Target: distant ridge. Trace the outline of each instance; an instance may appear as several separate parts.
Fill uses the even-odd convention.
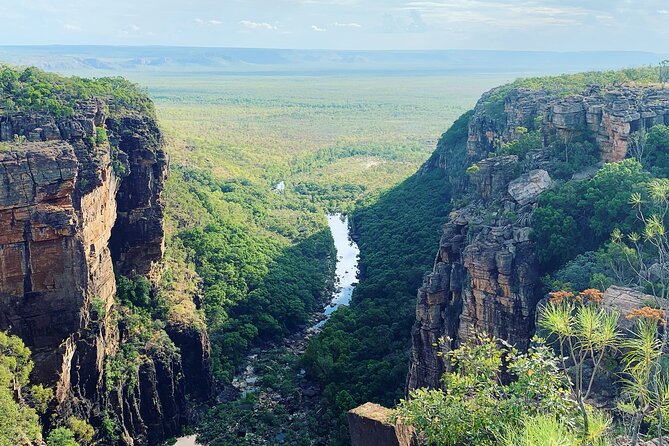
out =
[[[548,74],[592,70],[613,69],[645,65],[655,65],[669,56],[648,52],[612,51],[562,52],[462,50],[415,50],[379,51],[268,49],[254,48],[175,47],[163,46],[77,46],[55,45],[51,46],[0,46],[0,62],[18,65],[33,65],[47,70],[105,75],[109,72],[148,71],[189,72],[220,72],[224,74],[301,74],[376,73],[460,72],[466,73],[509,72],[532,72]]]

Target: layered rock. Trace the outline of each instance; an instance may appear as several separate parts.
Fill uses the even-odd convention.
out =
[[[483,95],[470,122],[467,149],[468,156],[473,159],[483,158],[503,144],[517,139],[519,128],[542,130],[545,136],[554,135],[566,141],[578,134],[586,131],[594,135],[601,151],[601,158],[605,161],[617,161],[623,159],[627,152],[630,133],[659,124],[669,124],[669,90],[655,87],[618,86],[614,87],[591,87],[581,94],[560,98],[557,94],[542,90],[515,89],[505,95],[502,104],[491,99],[501,91],[497,89]]]
[[[526,346],[533,328],[534,309],[539,298],[536,292],[538,273],[529,236],[528,217],[533,209],[535,201],[530,201],[530,194],[521,194],[522,205],[503,189],[505,193],[498,192],[498,200],[494,205],[479,201],[452,213],[449,222],[445,225],[433,272],[426,277],[423,287],[418,292],[416,321],[412,334],[413,344],[411,366],[408,382],[409,389],[420,387],[439,387],[440,379],[448,367],[447,353],[478,333],[487,333],[508,341],[522,348]],[[529,178],[524,187],[534,189],[533,184]]]
[[[418,441],[414,429],[405,425],[400,422],[392,422],[393,411],[373,403],[366,403],[348,412],[348,422],[352,446],[418,446]]]
[[[110,243],[117,270],[120,274],[147,274],[151,271],[152,263],[161,258],[164,250],[163,215],[164,206],[161,200],[161,190],[167,174],[167,160],[162,147],[161,135],[155,120],[150,117],[138,114],[130,114],[118,119],[108,119],[107,123],[111,141],[126,157],[130,167],[129,171],[121,184],[117,195],[118,209],[116,228]]]
[[[145,275],[155,272],[154,264],[162,258],[164,239],[161,194],[167,172],[167,160],[162,147],[162,137],[153,117],[124,109],[108,116],[105,102],[94,99],[76,102],[72,117],[58,117],[46,112],[8,114],[0,118],[0,330],[9,330],[20,336],[33,352],[35,364],[34,380],[54,386],[56,390],[55,410],[65,417],[74,414],[93,421],[112,415],[119,423],[122,444],[153,445],[179,433],[186,411],[187,378],[203,385],[197,396],[208,397],[208,341],[203,331],[167,327],[175,340],[165,337],[142,352],[142,361],[128,385],[111,386],[105,369],[127,340],[126,328],[120,327],[115,317],[116,273]]]
[[[457,150],[466,151],[466,158],[457,165],[471,165],[464,180],[451,181],[457,193],[468,199],[468,205],[451,213],[449,222],[445,225],[434,267],[418,293],[416,319],[412,335],[413,343],[408,388],[439,387],[440,377],[449,366],[446,353],[474,337],[475,333],[485,333],[499,337],[520,348],[526,347],[534,329],[536,306],[541,297],[539,291],[539,273],[530,236],[531,217],[539,195],[552,186],[550,153],[547,146],[551,140],[569,141],[586,133],[599,149],[601,162],[618,161],[627,155],[628,141],[632,133],[659,124],[669,124],[669,90],[652,87],[613,87],[589,88],[581,94],[563,98],[543,90],[514,89],[509,91],[504,87],[485,94],[478,103],[469,121],[466,145],[456,141],[449,147],[440,147],[427,168],[450,168],[448,159],[458,159]],[[541,132],[543,143],[521,159],[514,155],[495,156],[504,145],[517,139],[528,130]]]

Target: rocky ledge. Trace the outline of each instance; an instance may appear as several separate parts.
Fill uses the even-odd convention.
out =
[[[169,349],[147,348],[131,384],[114,386],[105,372],[110,360],[124,347],[124,330],[114,316],[117,304],[115,274],[157,276],[156,264],[161,260],[164,240],[161,194],[168,168],[161,135],[154,118],[128,108],[119,109],[110,117],[108,104],[98,98],[75,102],[73,116],[60,117],[48,112],[5,112],[0,122],[0,330],[8,330],[20,336],[34,353],[35,368],[33,380],[56,387],[56,400],[52,410],[65,417],[74,414],[94,422],[110,417],[117,421],[122,444],[155,445],[178,433],[185,419],[187,381],[203,384],[195,396],[201,399],[208,396],[208,341],[203,330],[167,327]]]
[[[534,329],[536,305],[542,297],[539,288],[539,273],[530,236],[531,219],[539,195],[552,186],[551,161],[547,146],[552,137],[567,142],[573,137],[587,133],[598,149],[600,162],[618,161],[626,157],[631,133],[659,124],[669,124],[669,90],[652,87],[616,87],[592,87],[579,94],[563,98],[543,90],[518,89],[505,92],[503,101],[499,102],[500,90],[493,90],[482,97],[469,119],[466,144],[460,141],[440,147],[423,169],[446,169],[454,187],[454,194],[466,197],[467,205],[452,212],[449,221],[445,224],[434,266],[418,293],[408,388],[439,387],[440,377],[448,367],[447,352],[467,341],[477,332],[484,332],[501,338],[521,348],[526,347]],[[496,155],[501,147],[518,139],[527,130],[540,133],[540,144],[521,159],[515,155]],[[468,165],[472,166],[468,176],[458,170]]]

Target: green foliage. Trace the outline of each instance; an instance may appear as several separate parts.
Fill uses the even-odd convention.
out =
[[[665,60],[659,63],[659,80],[663,85],[663,87],[665,83],[669,82],[669,60]]]
[[[495,88],[486,94],[484,103],[482,105],[487,116],[501,126],[505,125],[506,117],[504,111],[504,104],[509,94],[516,89],[526,89],[546,92],[561,97],[580,93],[588,87],[593,85],[604,86],[627,84],[656,84],[660,71],[660,67],[641,67],[612,71],[596,71],[562,75],[526,78],[520,78],[511,83]],[[535,123],[525,123],[530,130],[537,130]]]
[[[413,392],[410,399],[401,401],[397,409],[397,417],[417,428],[431,446],[452,446],[461,444],[494,445],[504,432],[521,426],[526,417],[549,414],[570,422],[575,412],[575,407],[567,397],[567,390],[558,372],[558,361],[550,350],[539,339],[534,347],[524,354],[512,349],[501,349],[498,340],[482,336],[476,341],[449,352],[453,370],[443,376],[444,390],[433,390],[419,389]],[[502,371],[502,358],[506,354],[508,369],[517,379],[508,385],[502,384],[498,378]]]
[[[135,85],[120,77],[112,78],[86,79],[77,77],[65,77],[30,67],[21,69],[0,65],[0,107],[10,111],[47,111],[59,118],[69,117],[73,115],[76,101],[89,99],[95,97],[106,99],[110,107],[110,111],[114,113],[126,108],[133,109],[140,113],[155,114],[152,103],[146,94]]]
[[[30,394],[32,401],[32,405],[39,414],[42,415],[46,414],[48,408],[50,404],[54,397],[54,393],[52,388],[43,386],[42,384],[30,386]]]
[[[481,170],[479,166],[475,163],[466,169],[466,173],[470,175],[478,173]]]
[[[55,429],[50,432],[47,438],[47,446],[80,446],[78,442],[75,439],[74,433],[71,429],[64,427],[60,427]]]
[[[595,378],[602,370],[603,365],[602,361],[620,346],[620,333],[618,329],[619,313],[598,306],[602,298],[601,293],[587,289],[578,296],[564,291],[553,293],[550,301],[540,312],[538,326],[549,333],[562,361],[560,372],[564,374],[573,398],[577,402],[581,416],[582,439],[586,439],[590,433],[590,410],[586,402],[591,394]]]
[[[612,242],[608,242],[596,251],[589,251],[579,255],[565,264],[563,267],[544,279],[549,291],[557,291],[562,290],[573,291],[594,288],[604,291],[611,285],[625,286],[635,283],[637,277],[629,268],[628,258],[635,263],[637,262],[636,253],[629,249]]]
[[[254,368],[254,372],[259,379],[255,384],[255,390],[239,400],[221,404],[209,410],[200,426],[198,441],[215,446],[258,445],[273,445],[278,443],[301,446],[323,443],[326,436],[317,434],[321,421],[317,419],[316,409],[295,412],[295,408],[302,404],[308,404],[300,389],[300,381],[304,378],[298,373],[300,368],[297,356],[286,348],[280,348],[259,356],[249,364]]]
[[[619,162],[606,164],[592,179],[580,182],[568,182],[542,194],[539,200],[539,208],[533,213],[531,239],[536,243],[537,255],[543,271],[555,270],[577,255],[598,248],[610,235],[615,228],[630,231],[638,229],[640,225],[633,207],[629,203],[631,192],[643,190],[643,184],[650,179],[650,174],[643,172],[640,163],[630,159]]]
[[[669,126],[661,125],[657,125],[652,127],[647,131],[646,136],[644,165],[655,177],[669,177]]]
[[[338,418],[337,397],[344,390],[358,404],[370,400],[390,405],[402,395],[406,372],[405,365],[408,358],[408,340],[415,310],[415,291],[422,281],[422,277],[433,261],[434,245],[439,239],[441,226],[449,213],[449,188],[441,171],[435,171],[422,175],[415,175],[400,185],[379,197],[377,201],[357,211],[354,217],[353,224],[359,246],[363,280],[355,289],[351,306],[335,312],[322,331],[311,340],[303,359],[309,375],[326,384],[325,395],[328,406],[334,411],[333,418]],[[414,203],[413,207],[398,219],[396,211],[407,203]]]
[[[609,444],[606,434],[611,424],[611,419],[601,412],[593,412],[591,419],[591,430],[587,439],[580,438],[573,430],[569,423],[552,414],[539,414],[524,417],[520,426],[516,427],[508,427],[499,441],[502,446],[605,446]]]
[[[100,145],[107,144],[109,141],[107,132],[106,128],[102,127],[96,127],[96,145]]]
[[[36,410],[32,407],[28,406],[21,396],[23,389],[28,383],[28,378],[33,366],[30,356],[30,351],[23,343],[20,338],[0,332],[0,446],[28,446],[33,442],[41,439],[41,428]]]
[[[70,417],[68,420],[68,427],[73,433],[77,441],[81,446],[85,446],[89,445],[92,441],[95,434],[95,430],[90,424],[83,420],[76,417]]]
[[[600,150],[598,145],[594,142],[592,134],[582,130],[576,137],[566,140],[554,138],[548,145],[549,152],[552,158],[550,172],[554,178],[568,180],[575,174],[586,168],[595,166],[600,160]]]
[[[542,136],[540,131],[536,131],[528,132],[526,128],[524,132],[519,132],[519,138],[509,143],[502,145],[499,151],[499,154],[510,155],[517,155],[520,160],[524,159],[525,157],[530,151],[542,148]]]
[[[115,419],[110,416],[106,411],[102,416],[101,427],[100,432],[102,440],[106,442],[105,444],[113,444],[120,439],[119,432],[119,428],[118,424]]]
[[[579,444],[578,438],[572,430],[571,427],[554,416],[546,414],[540,414],[538,415],[525,417],[520,428],[510,429],[501,435],[502,439],[501,444],[505,446],[575,446]]]
[[[142,308],[148,308],[151,304],[151,298],[150,294],[151,288],[150,282],[144,276],[138,275],[131,279],[124,276],[118,276],[116,281],[117,283],[117,297],[123,305],[130,306],[134,306]]]
[[[203,303],[214,348],[213,363],[218,376],[223,379],[231,379],[234,369],[250,346],[257,341],[273,340],[294,330],[308,321],[310,313],[318,309],[323,301],[322,292],[326,290],[334,258],[332,238],[328,231],[321,231],[291,246],[283,247],[278,241],[254,235],[240,227],[222,221],[218,224],[186,231],[181,234],[185,247],[194,251],[197,270],[203,280],[205,291]]]

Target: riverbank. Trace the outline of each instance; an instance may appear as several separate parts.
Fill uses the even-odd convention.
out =
[[[313,315],[313,321],[303,329],[287,337],[278,344],[252,349],[232,382],[219,393],[214,425],[208,425],[200,439],[205,445],[214,440],[219,443],[227,439],[237,445],[270,446],[288,444],[297,446],[318,445],[327,445],[328,430],[323,420],[319,419],[319,409],[323,390],[317,382],[309,380],[301,367],[300,358],[305,352],[310,337],[319,331],[333,312],[342,305],[348,305],[357,282],[359,249],[350,236],[348,216],[340,214],[329,214],[326,219],[337,251],[334,275],[334,291],[324,303],[324,308],[318,313]],[[177,439],[177,446],[198,446],[193,436]]]

